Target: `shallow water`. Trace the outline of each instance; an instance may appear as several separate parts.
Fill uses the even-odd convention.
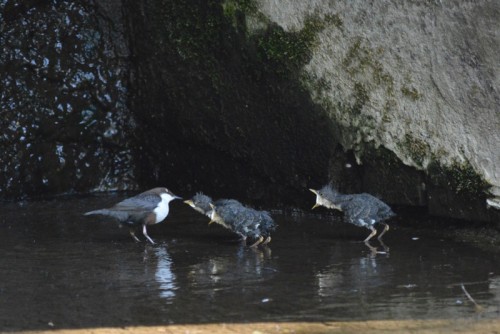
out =
[[[280,226],[268,248],[251,249],[235,242],[235,237],[218,226],[207,226],[208,220],[179,201],[172,203],[170,215],[164,223],[149,228],[149,234],[158,244],[135,243],[124,229],[105,219],[81,216],[84,211],[111,205],[122,199],[123,195],[109,195],[0,205],[0,330],[113,327],[137,325],[190,324],[229,322],[342,321],[365,320],[499,318],[500,290],[499,254],[486,253],[469,245],[439,239],[426,232],[392,225],[384,240],[389,252],[376,241],[371,244],[381,252],[376,254],[360,241],[370,232],[343,223],[336,217],[273,215]],[[482,313],[467,299],[461,287],[462,283],[482,309]]]

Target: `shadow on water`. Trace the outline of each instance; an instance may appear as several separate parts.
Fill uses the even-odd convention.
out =
[[[390,250],[387,254],[376,239],[370,244],[381,252],[376,254],[360,241],[366,232],[341,223],[332,217],[297,217],[274,215],[280,226],[268,248],[251,249],[233,241],[234,236],[217,227],[207,226],[208,220],[179,202],[173,204],[167,222],[150,228],[150,235],[159,244],[133,243],[126,230],[96,217],[91,218],[80,215],[87,210],[112,204],[121,199],[120,195],[111,195],[3,205],[0,209],[0,320],[3,330],[112,327],[148,325],[260,322],[411,319],[458,319],[466,317],[494,318],[499,316],[500,284],[497,254],[486,253],[469,246],[422,235],[417,231],[394,227],[384,240]],[[461,282],[484,310],[479,315],[462,291]]]

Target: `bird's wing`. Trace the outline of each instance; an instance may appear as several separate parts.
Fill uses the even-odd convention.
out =
[[[377,221],[382,221],[390,218],[394,216],[395,216],[395,214],[389,206],[384,202],[378,198],[369,194],[362,194],[367,202],[370,203],[371,209],[372,207],[372,212],[370,213],[374,218]]]
[[[260,230],[260,234],[267,236],[268,235],[273,231],[276,229],[276,225],[274,221],[270,215],[269,212],[265,211],[259,211],[255,210],[256,220],[257,218],[259,226],[258,229]]]
[[[263,226],[261,229],[265,234],[269,234],[271,232],[275,231],[277,227],[277,225],[271,216],[269,212],[265,211],[263,213],[263,219],[264,221]]]
[[[369,194],[364,193],[351,196],[348,202],[343,203],[344,210],[352,223],[357,225],[364,226],[371,225],[377,222],[385,220],[393,216],[394,214],[389,206],[377,198]]]
[[[234,232],[244,235],[248,235],[247,231],[248,231],[247,225],[248,225],[251,219],[248,209],[244,207],[241,203],[233,200],[224,200],[224,202],[220,202],[217,210],[218,214],[219,214],[227,227]]]
[[[151,211],[155,209],[160,201],[161,201],[161,197],[155,194],[139,194],[139,195],[126,199],[120,202],[110,209],[113,210],[141,211]]]
[[[270,215],[267,211],[260,211],[250,208],[245,208],[245,209],[241,216],[237,227],[245,232],[245,234],[254,237],[269,236],[270,232],[275,231],[276,225]]]
[[[372,213],[372,209],[370,205],[367,205],[366,201],[363,197],[355,196],[351,196],[348,200],[342,203],[342,208],[350,222],[356,225],[360,226],[364,226],[370,223],[369,218]]]
[[[392,210],[386,203],[382,202],[379,208],[379,220],[382,221],[390,218],[396,216],[396,215]]]

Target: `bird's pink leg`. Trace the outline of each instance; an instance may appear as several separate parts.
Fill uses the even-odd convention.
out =
[[[271,236],[268,236],[262,243],[261,245],[265,245],[269,243],[270,241],[271,243]]]
[[[381,223],[385,225],[383,230],[381,234],[378,236],[378,240],[380,241],[382,237],[389,229],[389,225],[384,223]]]
[[[146,224],[144,224],[143,227],[143,234],[146,238],[151,244],[155,244],[155,242],[149,237],[147,233]]]
[[[140,238],[139,240],[135,234],[135,230],[134,228],[130,228],[129,231],[129,232],[132,237],[136,242],[140,242]]]
[[[257,246],[261,243],[262,243],[264,239],[261,235],[258,240],[253,244],[249,247],[253,248]]]
[[[364,241],[365,243],[371,239],[371,238],[377,234],[377,233],[376,229],[372,226],[370,227],[372,231],[372,232]]]

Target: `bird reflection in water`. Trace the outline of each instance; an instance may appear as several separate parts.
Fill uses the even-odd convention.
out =
[[[364,242],[364,243],[368,248],[370,251],[370,256],[373,257],[377,256],[378,255],[386,255],[388,258],[389,254],[389,247],[381,240],[383,239],[378,239],[378,241],[381,247],[380,251],[378,247],[379,246],[372,246],[369,240],[365,241]]]
[[[267,246],[259,248],[249,248],[242,245],[227,253],[227,249],[221,254],[216,254],[207,258],[203,261],[199,263],[191,265],[188,274],[188,280],[193,288],[202,290],[208,296],[214,298],[219,291],[244,288],[271,278],[277,271],[273,266],[271,262],[271,249]]]
[[[177,288],[176,283],[176,277],[172,270],[172,262],[171,257],[167,250],[166,246],[154,247],[150,247],[149,246],[145,248],[144,255],[144,261],[147,262],[150,257],[156,258],[156,267],[154,273],[154,280],[158,283],[159,287],[159,296],[164,299],[171,300],[175,296],[175,292]]]
[[[353,291],[361,292],[365,292],[370,289],[386,284],[385,277],[392,269],[385,260],[381,262],[378,260],[383,258],[377,258],[375,253],[371,252],[366,256],[362,256],[356,259],[354,257],[351,261],[338,263],[317,272],[316,276],[318,288],[318,295],[321,297],[337,297],[342,296]]]

